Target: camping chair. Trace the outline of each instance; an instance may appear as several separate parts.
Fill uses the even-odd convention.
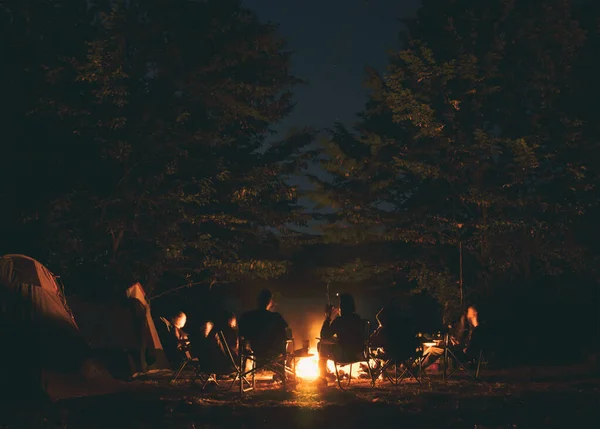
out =
[[[242,371],[240,375],[241,379],[240,386],[240,394],[254,389],[256,384],[256,372],[264,370],[271,371],[282,376],[282,386],[285,391],[287,388],[287,380],[289,374],[295,384],[296,381],[296,365],[294,351],[294,339],[287,339],[281,346],[280,351],[270,356],[257,356],[252,349],[251,342],[243,337],[240,337],[240,367]],[[248,363],[250,363],[250,369],[246,370]],[[244,383],[250,386],[245,389]],[[249,375],[251,382],[246,379]],[[293,352],[289,352],[290,347]]]
[[[219,376],[233,376],[229,385],[225,390],[230,390],[235,385],[236,381],[240,380],[240,387],[241,393],[248,390],[245,385],[252,386],[242,370],[243,367],[238,364],[222,330],[216,333],[219,344],[219,354],[213,354],[206,350],[199,354],[197,378],[201,380],[203,390],[211,382],[220,388]]]
[[[371,381],[371,385],[373,388],[375,384],[375,380],[370,361],[371,357],[369,344],[370,326],[370,322],[367,320],[362,320],[364,329],[364,345],[362,350],[355,356],[344,356],[344,345],[331,340],[317,338],[323,344],[336,345],[337,349],[333,354],[333,360],[337,383],[340,389],[344,390],[341,383],[341,378],[339,374],[339,367],[344,366],[350,366],[347,385],[349,386],[352,378],[352,364],[360,363],[366,363],[367,370]]]
[[[192,355],[191,348],[191,343],[187,340],[180,340],[176,337],[175,328],[166,318],[161,317],[159,327],[159,335],[162,341],[165,353],[174,368],[174,372],[170,382],[173,383],[179,378],[185,368],[189,366],[194,370],[194,375],[192,382],[193,384],[200,375],[199,360]]]
[[[449,338],[449,334],[446,334],[443,359],[443,377],[444,381],[450,378],[460,370],[462,370],[472,379],[478,381],[481,367],[484,362],[483,349],[480,349],[475,359],[466,360],[461,356],[460,358],[448,345],[450,340]],[[449,363],[454,362],[454,367],[449,373],[448,371]],[[471,364],[475,366],[475,372],[470,368]]]
[[[382,357],[371,355],[373,359],[379,359],[381,362],[381,367],[376,371],[374,371],[373,377],[374,383],[381,376],[388,379],[392,385],[399,385],[405,378],[413,378],[421,385],[421,378],[416,375],[415,369],[419,369],[419,375],[423,376],[422,363],[423,359],[422,354],[422,347],[409,342],[404,345],[397,347],[391,347],[389,352],[385,353]],[[393,373],[389,374],[392,369]]]

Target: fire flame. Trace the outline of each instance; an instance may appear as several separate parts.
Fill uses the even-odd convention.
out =
[[[310,381],[318,379],[320,375],[319,373],[318,362],[319,358],[317,350],[315,348],[311,348],[309,352],[312,356],[301,358],[296,362],[296,375],[299,379]],[[352,371],[353,377],[357,376],[362,372],[363,372],[358,364],[353,364]],[[348,373],[350,369],[350,365],[337,367],[341,374]],[[335,373],[335,367],[332,361],[328,361],[327,364],[328,371],[331,373]]]
[[[310,349],[309,352],[313,356],[306,357],[299,359],[296,365],[296,376],[304,380],[315,380],[319,377],[318,358],[318,353],[316,349]]]

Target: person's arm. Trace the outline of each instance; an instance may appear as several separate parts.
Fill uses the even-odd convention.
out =
[[[320,331],[320,335],[321,339],[327,339],[332,337],[333,335],[330,328],[332,322],[330,318],[328,317],[327,316],[323,323]]]
[[[339,318],[336,318],[332,320],[325,319],[322,329],[322,330],[325,334],[326,335],[321,338],[331,339],[338,333],[339,325]]]
[[[286,320],[285,320],[281,314],[277,313],[279,317],[280,321],[279,322],[284,330],[285,332],[286,340],[291,340],[293,337],[293,335],[290,327]]]
[[[333,329],[335,319],[338,314],[337,309],[333,306],[328,305],[326,309],[326,316],[321,328],[320,335],[321,339],[329,339],[333,337],[335,333]]]

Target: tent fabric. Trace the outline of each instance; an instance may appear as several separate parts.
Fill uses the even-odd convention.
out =
[[[169,369],[171,368],[167,359],[153,320],[149,304],[146,298],[146,293],[139,282],[127,289],[126,293],[127,297],[137,303],[136,308],[136,313],[141,321],[141,336],[144,346],[142,350],[147,349],[152,350],[154,362],[150,365],[147,364],[146,353],[143,352],[141,357],[143,369],[147,370]]]
[[[23,255],[5,255],[0,258],[0,341],[4,349],[0,356],[0,384],[2,388],[23,389],[35,389],[44,388],[51,399],[59,399],[73,395],[68,389],[70,385],[76,382],[81,386],[77,390],[94,394],[94,384],[112,384],[113,380],[100,365],[89,360],[91,351],[81,334],[63,295],[52,273],[38,261]]]
[[[129,377],[158,370],[167,370],[171,369],[153,322],[149,305],[145,297],[145,293],[141,285],[137,284],[128,289],[121,300],[111,300],[90,302],[79,296],[69,296],[69,301],[82,334],[97,355],[102,355],[110,363],[109,368],[115,376]]]
[[[78,296],[69,296],[69,304],[77,321],[80,330],[85,339],[93,349],[111,349],[132,350],[141,348],[141,342],[136,332],[134,315],[131,306],[128,302],[102,301],[90,301]]]

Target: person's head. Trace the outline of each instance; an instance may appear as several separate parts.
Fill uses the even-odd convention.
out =
[[[257,299],[257,303],[259,308],[262,309],[270,310],[272,308],[273,304],[273,297],[272,292],[268,289],[262,289],[258,295]]]
[[[228,326],[233,329],[235,329],[237,326],[237,319],[234,313],[230,313],[227,320]]]
[[[340,312],[342,316],[352,314],[356,312],[356,308],[355,303],[353,296],[347,293],[343,293],[339,295],[340,308]]]
[[[187,316],[184,312],[180,312],[175,315],[172,320],[173,324],[176,328],[181,329],[185,326],[187,320]]]
[[[479,322],[479,317],[477,307],[473,305],[470,305],[467,310],[466,317],[467,321],[473,326],[477,326]]]

